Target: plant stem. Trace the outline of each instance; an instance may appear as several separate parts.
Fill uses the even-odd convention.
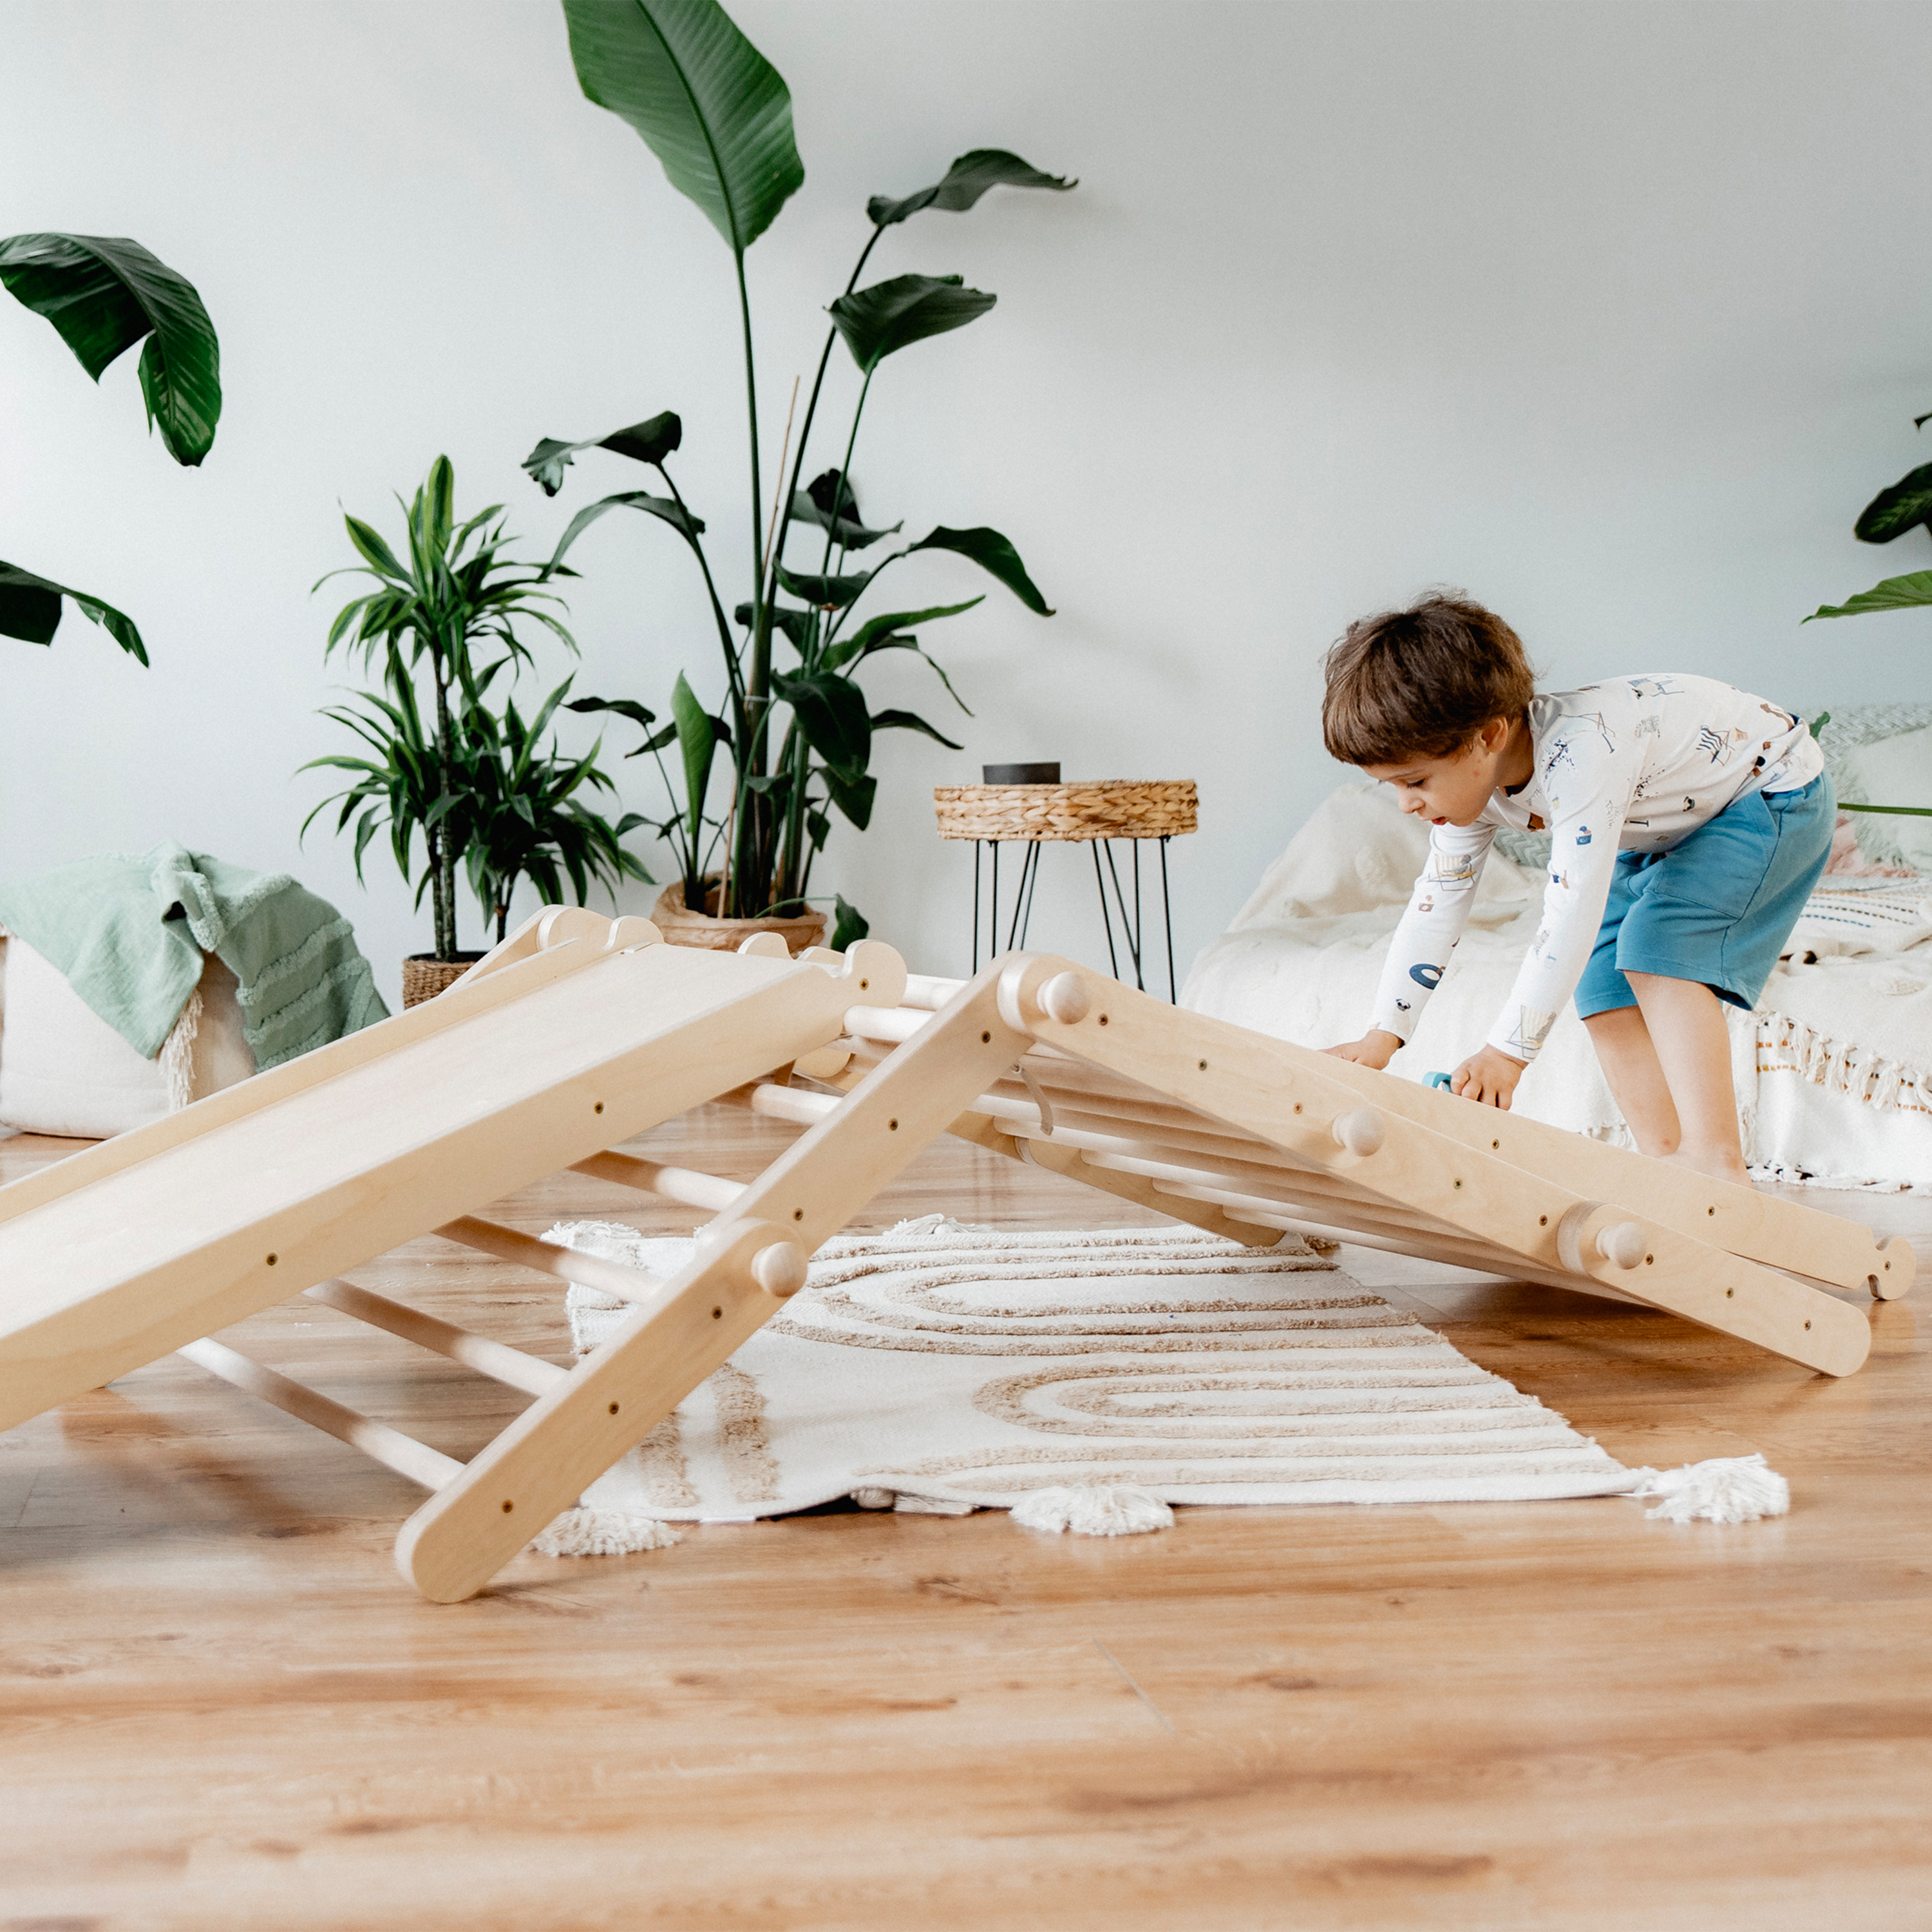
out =
[[[763,506],[752,328],[742,250],[734,252],[740,304],[747,395],[751,476],[751,560],[753,566],[752,659],[746,691],[749,740],[739,746],[737,791],[742,795],[745,777],[762,775],[764,770],[766,716],[770,707],[770,622],[764,591],[760,544]],[[720,912],[732,914],[742,890],[740,876],[743,866],[728,849]],[[754,814],[748,809],[741,813],[736,842],[741,848],[754,845]]]
[[[785,489],[777,538],[771,555],[773,572],[782,554],[815,412],[832,351],[838,337],[836,326],[828,331],[810,395],[788,487]],[[884,233],[884,227],[876,227],[859,256],[843,293],[851,294],[872,250]],[[768,591],[768,596],[775,596],[775,589]]]

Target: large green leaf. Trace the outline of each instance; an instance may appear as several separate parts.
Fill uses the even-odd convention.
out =
[[[584,508],[572,518],[542,574],[546,578],[556,572],[566,555],[582,532],[612,509],[621,508],[634,509],[656,517],[669,524],[696,548],[696,538],[706,529],[703,520],[671,499],[656,496],[644,491],[616,494]]]
[[[1912,528],[1923,525],[1932,531],[1932,464],[1914,470],[1894,484],[1880,492],[1864,510],[1854,526],[1854,534],[1862,541],[1874,544],[1888,543]]]
[[[882,647],[892,634],[905,628],[961,614],[984,602],[984,593],[958,604],[882,614],[868,620],[850,638],[840,641],[826,654],[826,664],[834,666]],[[907,647],[916,647],[915,641],[908,638],[903,642]]]
[[[1932,569],[1885,580],[1872,589],[1849,598],[1843,606],[1823,606],[1802,621],[1844,616],[1932,604]]]
[[[698,205],[738,255],[763,232],[805,177],[794,138],[790,98],[784,82],[713,0],[563,0],[572,54],[585,96],[626,120],[658,156],[672,185]]]
[[[27,307],[50,321],[96,382],[110,363],[145,337],[138,374],[151,426],[158,426],[168,452],[179,464],[199,466],[212,445],[221,408],[218,344],[212,322],[194,286],[140,244],[128,238],[36,232],[0,240],[0,283]]]
[[[644,730],[646,736],[637,748],[625,754],[627,759],[659,750],[673,742],[677,735],[675,722],[654,733],[651,730],[657,714],[634,700],[588,697],[569,701],[565,708],[579,713],[606,712],[622,716]]]
[[[766,608],[773,627],[782,632],[802,653],[808,649],[819,620],[815,610],[796,609],[772,604]],[[754,622],[754,607],[748,600],[735,605],[733,620],[742,628],[749,629]]]
[[[1002,534],[984,526],[959,531],[940,526],[902,554],[926,550],[946,550],[971,559],[1003,583],[1032,610],[1041,615],[1054,614],[1028,574],[1016,548]]]
[[[844,608],[856,601],[876,572],[841,575],[799,574],[779,565],[777,574],[782,587],[818,608]]]
[[[890,709],[872,714],[870,723],[874,731],[896,728],[916,730],[956,751],[963,750],[964,746],[947,738],[928,722],[912,712]]]
[[[682,422],[674,412],[664,412],[646,421],[622,428],[602,437],[572,442],[543,438],[520,465],[550,496],[557,494],[576,453],[593,448],[603,448],[655,466],[681,446]]]
[[[867,203],[868,216],[879,228],[904,221],[913,214],[932,206],[950,212],[968,212],[992,186],[1002,185],[1066,190],[1078,184],[1076,181],[1042,172],[1007,150],[974,150],[955,159],[940,182],[900,200],[877,195]]]
[[[869,935],[869,921],[840,895],[835,895],[836,921],[830,942],[832,950],[841,952]]]
[[[122,612],[91,595],[55,583],[8,563],[0,562],[0,634],[44,646],[51,643],[62,618],[62,598],[69,598],[83,614],[102,627],[125,651],[145,666],[148,662],[144,644],[135,624]]]
[[[818,526],[830,532],[834,542],[847,550],[860,550],[903,528],[902,523],[883,529],[869,529],[857,520],[856,506],[848,485],[841,484],[838,470],[829,470],[806,490],[793,491],[791,522]]]
[[[700,823],[718,738],[716,721],[706,712],[680,671],[674,689],[672,712],[684,766],[689,817],[694,830]]]
[[[869,375],[884,357],[916,341],[964,326],[995,306],[996,296],[963,287],[960,276],[932,277],[908,274],[838,298],[829,308],[835,324],[859,366]]]
[[[832,673],[792,675],[775,672],[772,684],[778,697],[791,706],[806,740],[832,770],[850,784],[863,777],[870,757],[872,718],[862,690],[852,680]]]

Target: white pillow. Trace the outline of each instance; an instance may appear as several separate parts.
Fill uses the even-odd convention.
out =
[[[79,998],[57,968],[19,938],[0,938],[0,1125],[34,1133],[87,1138],[102,1138],[147,1124],[182,1105],[250,1076],[256,1071],[231,971],[215,956],[206,956],[198,994],[177,1025],[177,1035],[193,1017],[193,1038],[172,1036],[174,1079],[170,1079],[169,1047],[155,1060],[146,1060]]]
[[[1858,746],[1846,758],[1847,795],[1874,805],[1932,807],[1932,726]],[[1932,872],[1932,818],[1855,813],[1861,848],[1875,854],[1894,848],[1906,862],[1922,872]]]

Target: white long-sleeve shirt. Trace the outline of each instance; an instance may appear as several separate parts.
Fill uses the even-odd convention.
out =
[[[1618,851],[1667,851],[1748,790],[1774,792],[1801,788],[1822,772],[1822,758],[1808,728],[1787,712],[1720,682],[1682,674],[1625,677],[1533,699],[1528,713],[1535,771],[1521,790],[1494,792],[1473,823],[1432,826],[1429,858],[1394,936],[1378,991],[1373,1027],[1408,1040],[1466,926],[1480,872],[1500,827],[1551,830],[1552,850],[1539,928],[1487,1042],[1518,1060],[1533,1060],[1577,984],[1596,942]]]

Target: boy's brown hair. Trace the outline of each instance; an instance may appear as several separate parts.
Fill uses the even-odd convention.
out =
[[[1398,764],[1414,759],[1448,757],[1462,750],[1490,719],[1521,716],[1534,694],[1534,679],[1520,638],[1504,620],[1458,592],[1432,591],[1407,608],[1356,620],[1327,655],[1322,720],[1325,746],[1336,760],[1360,766]]]

